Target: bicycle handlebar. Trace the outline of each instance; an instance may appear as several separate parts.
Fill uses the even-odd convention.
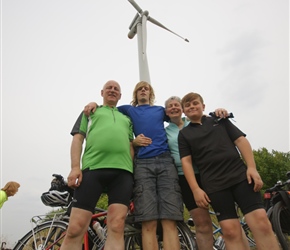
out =
[[[268,192],[281,191],[284,186],[289,185],[290,185],[290,172],[289,170],[286,174],[288,178],[289,179],[284,182],[280,181],[276,181],[278,182],[272,187],[267,189],[265,192]]]
[[[225,117],[222,117],[216,116],[215,112],[210,112],[209,115],[213,117],[220,119],[218,120],[225,118],[223,119],[234,118],[234,116],[232,112],[227,115],[229,116]]]

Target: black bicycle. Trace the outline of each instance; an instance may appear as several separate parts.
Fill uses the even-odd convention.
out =
[[[271,201],[271,205],[267,212],[275,233],[283,250],[290,250],[290,171],[286,173],[288,180],[284,182],[280,181],[276,183],[274,187],[270,189],[272,196]]]

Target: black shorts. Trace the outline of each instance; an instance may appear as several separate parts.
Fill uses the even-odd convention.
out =
[[[181,190],[183,201],[188,211],[189,211],[198,207],[194,199],[194,197],[189,185],[184,175],[179,175],[179,184],[181,188]],[[196,173],[195,177],[198,184],[201,189],[202,187],[200,177],[200,175]]]
[[[108,195],[108,201],[109,205],[116,203],[123,204],[129,207],[130,199],[132,198],[133,184],[133,174],[127,171],[119,169],[107,169],[87,170],[87,169],[83,171],[83,178],[81,184],[74,192],[73,207],[75,207],[90,211],[93,213],[100,196],[105,191]]]
[[[248,213],[257,209],[264,208],[262,200],[261,192],[254,192],[253,187],[254,189],[254,183],[248,184],[247,180],[243,181],[228,188],[214,193],[208,194],[211,201],[211,204],[214,210],[219,221],[227,219],[239,218],[236,212],[235,204],[236,202],[244,215]]]

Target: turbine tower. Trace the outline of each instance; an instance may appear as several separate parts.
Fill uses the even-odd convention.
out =
[[[138,47],[139,69],[139,73],[140,81],[145,81],[151,84],[150,77],[148,63],[146,51],[147,41],[147,21],[149,21],[154,24],[170,32],[184,40],[184,41],[189,42],[189,40],[185,38],[182,37],[169,29],[156,20],[149,16],[149,12],[147,10],[143,11],[134,0],[128,0],[137,11],[137,12],[129,27],[130,32],[129,30],[128,36],[131,40],[137,33],[138,43]]]

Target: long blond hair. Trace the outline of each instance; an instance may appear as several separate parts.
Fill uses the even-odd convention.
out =
[[[20,184],[16,182],[12,181],[11,181],[7,183],[6,184],[1,190],[5,191],[8,197],[9,196],[13,196],[16,192],[17,194],[18,189],[20,186]]]
[[[154,91],[152,87],[148,82],[144,81],[140,81],[140,82],[136,84],[135,89],[134,87],[133,95],[131,103],[132,106],[138,106],[137,91],[141,88],[147,86],[145,87],[149,87],[150,92],[149,99],[149,104],[152,106],[154,104],[155,100],[155,96]]]

